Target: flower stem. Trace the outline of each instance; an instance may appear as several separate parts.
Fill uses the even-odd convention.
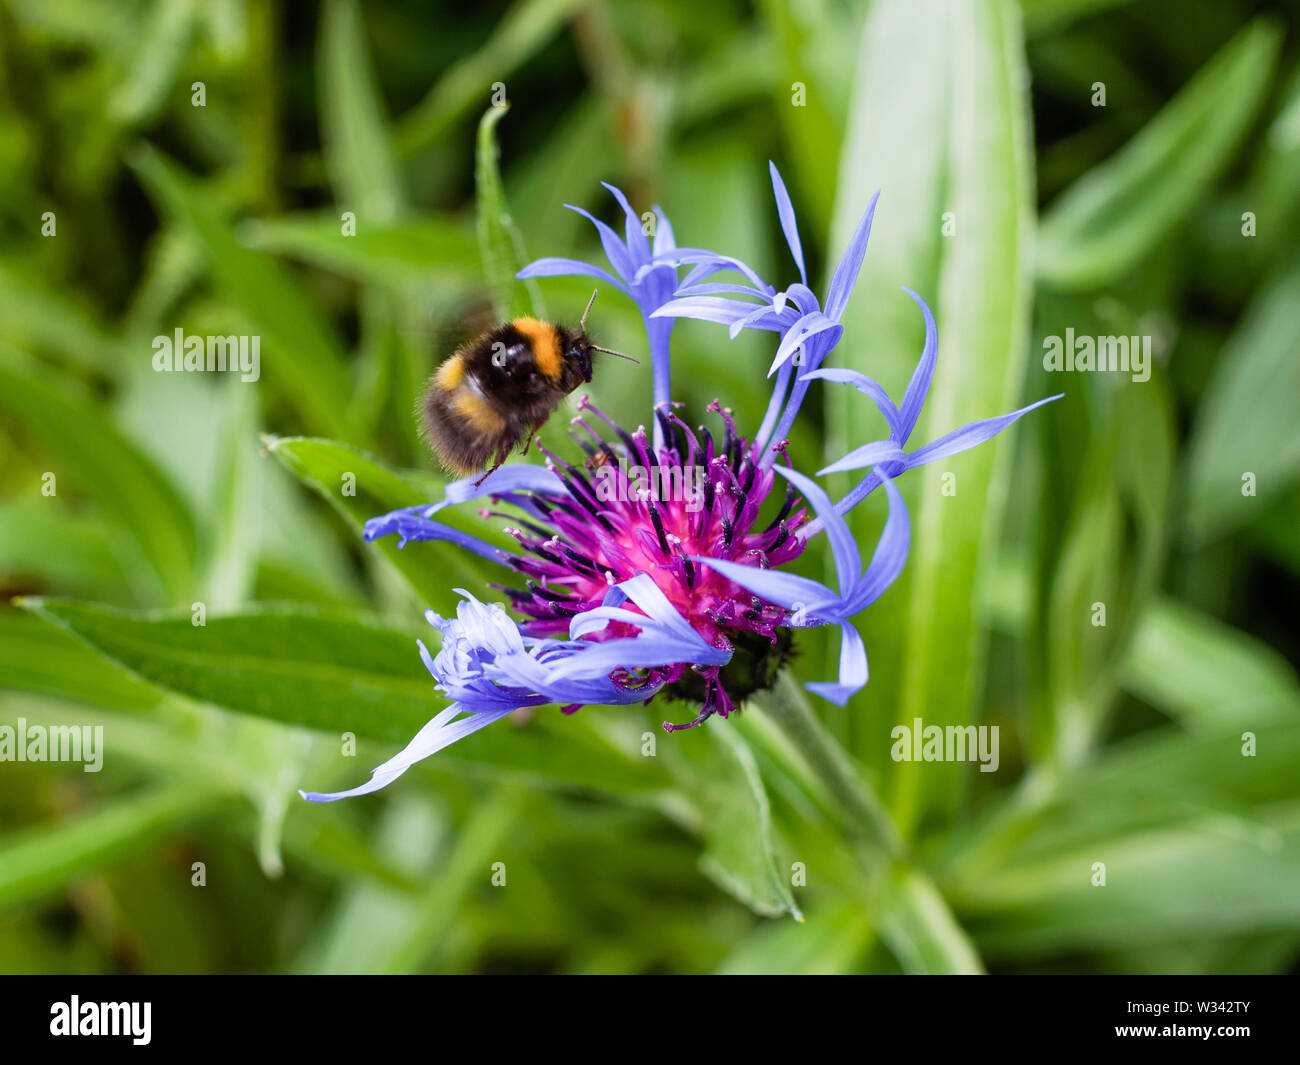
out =
[[[764,708],[786,737],[799,752],[847,816],[855,832],[864,843],[890,857],[899,857],[903,851],[903,843],[885,809],[869,787],[864,784],[852,760],[817,717],[797,683],[788,671],[783,671],[763,702]]]
[[[759,703],[845,813],[864,857],[872,861],[864,891],[879,923],[881,936],[908,972],[976,973],[985,971],[977,950],[926,872],[907,854],[907,848],[885,808],[862,779],[851,757],[818,719],[800,687],[789,672],[785,670]]]
[[[652,369],[654,409],[671,401],[671,390],[669,336],[675,323],[673,319],[652,319],[646,314],[644,319],[650,346]],[[656,452],[664,446],[663,432],[658,416],[652,419],[653,445]]]

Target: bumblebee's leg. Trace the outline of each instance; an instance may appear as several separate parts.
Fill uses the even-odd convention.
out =
[[[495,462],[474,484],[475,488],[479,487],[484,481],[504,463],[517,441],[517,436],[504,441],[498,449],[495,458]]]
[[[540,428],[542,423],[538,423],[531,427],[525,446],[521,454],[526,455],[529,451],[534,440]]]

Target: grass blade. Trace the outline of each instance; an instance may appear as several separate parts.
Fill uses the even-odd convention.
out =
[[[1190,211],[1209,185],[1228,164],[1255,115],[1269,85],[1281,38],[1274,25],[1257,20],[1226,44],[1197,75],[1122,151],[1078,179],[1053,205],[1043,220],[1038,245],[1038,276],[1054,286],[1085,288],[1111,283],[1132,267]]]

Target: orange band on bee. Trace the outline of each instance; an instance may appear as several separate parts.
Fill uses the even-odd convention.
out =
[[[562,369],[562,353],[560,347],[558,332],[554,326],[531,317],[522,317],[514,320],[511,324],[530,344],[538,370],[551,381],[559,381]]]
[[[477,391],[466,389],[457,393],[454,400],[454,410],[479,432],[498,432],[504,427],[504,420]]]
[[[436,372],[435,379],[438,386],[443,389],[448,391],[456,389],[463,382],[465,374],[465,368],[463,356],[458,353],[442,363]]]

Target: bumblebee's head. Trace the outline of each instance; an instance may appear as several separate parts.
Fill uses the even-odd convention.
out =
[[[633,362],[637,361],[630,356],[593,344],[588,338],[585,332],[585,323],[597,293],[593,292],[577,328],[573,330],[562,332],[564,355],[564,386],[569,392],[582,383],[589,383],[592,379],[592,353],[597,351],[615,355]]]
[[[565,360],[583,383],[589,383],[592,379],[592,346],[584,332],[578,331],[570,334],[568,346],[565,355]]]

